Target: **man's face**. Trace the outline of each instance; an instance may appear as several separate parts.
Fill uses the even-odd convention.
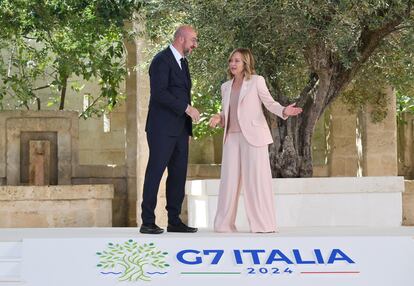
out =
[[[198,47],[198,43],[197,34],[194,30],[189,30],[185,32],[183,36],[182,45],[184,56],[189,56],[187,55],[191,54],[192,50]]]

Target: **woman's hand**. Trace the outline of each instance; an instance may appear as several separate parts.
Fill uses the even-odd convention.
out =
[[[220,114],[217,114],[213,115],[209,121],[209,126],[213,128],[214,128],[219,124],[221,123],[221,118]]]
[[[302,108],[298,107],[295,107],[296,103],[294,103],[287,106],[283,109],[283,116],[287,117],[290,116],[295,116],[299,114],[303,111]]]

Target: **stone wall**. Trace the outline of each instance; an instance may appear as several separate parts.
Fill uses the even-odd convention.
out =
[[[345,105],[339,100],[337,100],[330,106],[329,111],[330,124],[329,128],[330,132],[329,139],[329,176],[349,176],[353,177],[357,175],[358,158],[357,154],[356,135],[357,125],[356,114],[349,112]]]
[[[120,166],[125,165],[126,147],[126,122],[127,110],[125,102],[122,102],[108,115],[104,117],[95,117],[79,120],[79,163],[82,165],[115,165]],[[73,110],[79,113],[85,109],[84,102],[84,98],[81,94],[89,93],[93,96],[97,96],[100,92],[97,82],[91,82],[85,83],[85,87],[80,94],[76,94],[72,91],[68,95],[65,110]],[[121,85],[121,92],[125,92],[125,85]]]
[[[123,102],[114,112],[105,117],[97,118],[79,119],[79,164],[84,165],[109,165],[124,166],[125,162],[126,150],[125,146],[126,142],[126,106]],[[104,130],[104,119],[109,125],[108,130]]]
[[[8,185],[18,185],[22,184],[21,179],[21,136],[22,132],[35,132],[39,133],[46,132],[55,132],[57,135],[57,149],[58,165],[57,176],[58,184],[70,184],[74,166],[78,165],[78,150],[76,147],[78,144],[78,120],[76,112],[28,111],[2,111],[0,114],[0,177],[5,178]],[[30,166],[22,166],[27,169]]]
[[[113,193],[114,195],[113,187],[109,185],[102,185],[86,186],[81,186],[0,186],[0,227],[90,227],[112,227],[112,217],[111,212]]]
[[[128,225],[127,213],[128,213],[128,197],[127,174],[125,166],[103,165],[79,165],[78,130],[78,113],[65,111],[2,111],[0,115],[0,163],[1,185],[12,185],[16,186],[29,184],[22,180],[21,172],[29,168],[28,163],[22,165],[22,147],[32,141],[22,139],[22,134],[28,134],[37,138],[42,134],[56,133],[56,140],[49,141],[57,149],[56,156],[57,180],[55,184],[59,185],[100,184],[109,184],[114,186],[115,192],[111,214],[113,218],[113,226],[124,226]],[[136,202],[136,195],[132,201]],[[101,139],[101,145],[105,144]],[[135,187],[131,190],[135,193]],[[44,139],[50,139],[48,136]]]
[[[387,116],[380,122],[373,123],[370,117],[370,112],[372,108],[368,106],[366,111],[361,116],[363,124],[363,130],[364,134],[363,139],[363,171],[362,176],[388,176],[392,175],[396,176],[398,174],[397,143],[396,108],[396,100],[395,91],[390,86],[384,90],[387,97]]]
[[[348,107],[339,100],[335,101],[329,109],[331,121],[329,139],[330,144],[328,151],[330,155],[328,160],[329,170],[328,176],[397,176],[398,170],[396,120],[396,99],[395,92],[390,86],[384,90],[387,97],[387,115],[385,119],[380,122],[374,122],[371,120],[370,113],[373,108],[369,105],[362,110],[354,113],[348,111]]]
[[[117,167],[105,166],[82,165],[76,167],[72,180],[73,185],[109,184],[109,185],[113,186],[114,192],[114,196],[112,202],[112,226],[117,227],[128,226],[128,188],[127,184],[126,171],[124,166],[115,166]]]

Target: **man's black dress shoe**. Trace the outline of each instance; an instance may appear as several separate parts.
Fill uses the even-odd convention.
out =
[[[181,222],[180,223],[176,225],[168,224],[167,228],[167,232],[172,232],[189,233],[194,233],[198,231],[198,229],[196,228],[190,227]]]
[[[163,229],[159,227],[154,223],[155,224],[142,224],[140,228],[140,233],[147,234],[160,234],[164,232],[164,230]]]

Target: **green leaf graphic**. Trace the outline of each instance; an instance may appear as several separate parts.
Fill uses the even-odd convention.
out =
[[[110,268],[119,270],[122,269],[121,273],[118,277],[119,281],[151,281],[151,277],[148,276],[144,269],[146,265],[151,266],[156,268],[163,269],[170,266],[165,260],[165,258],[168,253],[157,250],[155,244],[151,242],[150,244],[145,243],[141,245],[131,239],[130,239],[122,244],[117,243],[115,246],[113,243],[108,243],[108,249],[95,254],[99,257],[99,263],[97,267],[106,269]]]

